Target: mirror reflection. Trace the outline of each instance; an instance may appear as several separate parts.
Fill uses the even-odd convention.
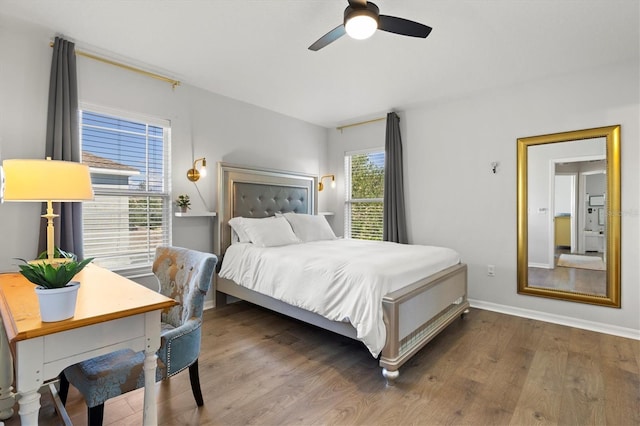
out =
[[[522,293],[619,307],[619,219],[608,212],[619,211],[619,125],[609,127],[518,139],[518,292]],[[613,257],[607,252],[614,249]]]

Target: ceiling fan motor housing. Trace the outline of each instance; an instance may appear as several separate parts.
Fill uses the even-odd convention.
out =
[[[355,8],[350,5],[345,8],[344,15],[344,25],[350,19],[357,16],[369,16],[378,22],[379,10],[378,6],[368,1],[365,8]]]

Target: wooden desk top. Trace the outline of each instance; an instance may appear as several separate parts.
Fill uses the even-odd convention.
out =
[[[73,278],[80,283],[74,318],[56,322],[41,322],[38,299],[34,290],[35,286],[19,273],[0,273],[0,310],[9,341],[13,344],[17,341],[33,338],[142,313],[174,306],[176,302],[172,299],[101,267],[90,264]]]

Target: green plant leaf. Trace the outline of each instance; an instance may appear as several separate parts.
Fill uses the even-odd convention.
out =
[[[95,258],[89,258],[79,262],[75,260],[55,265],[48,263],[32,264],[22,259],[18,259],[25,263],[24,265],[19,265],[20,273],[31,282],[46,288],[60,288],[66,286],[73,278],[79,272]]]

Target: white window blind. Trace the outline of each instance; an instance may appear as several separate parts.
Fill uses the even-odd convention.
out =
[[[153,262],[156,246],[171,243],[171,211],[169,158],[170,146],[170,125],[168,121],[158,120],[143,120],[138,117],[117,116],[85,109],[81,111],[81,139],[84,163],[89,165],[95,197],[94,201],[83,202],[83,232],[85,257],[95,257],[94,263],[130,277],[148,273]]]
[[[385,157],[384,150],[377,149],[369,151],[346,153],[345,158],[346,193],[345,214],[345,236],[349,238],[372,240],[382,240],[383,234],[383,204],[384,182],[384,165]]]

